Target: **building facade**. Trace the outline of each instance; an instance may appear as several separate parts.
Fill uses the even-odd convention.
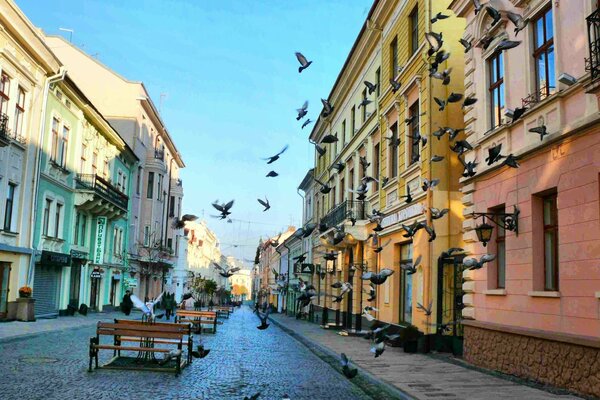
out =
[[[20,287],[32,284],[34,275],[32,250],[33,230],[33,193],[36,187],[36,167],[39,160],[39,145],[41,130],[41,120],[45,107],[44,103],[51,83],[60,78],[60,64],[48,48],[35,28],[12,0],[2,0],[0,4],[0,94],[0,319],[7,318],[12,319],[16,316],[18,292]]]
[[[467,92],[479,98],[477,105],[465,113],[466,135],[474,149],[465,155],[468,160],[483,160],[493,146],[502,145],[502,155],[514,154],[520,166],[517,170],[497,163],[490,166],[479,163],[476,176],[462,180],[462,201],[465,208],[464,237],[469,252],[478,257],[486,253],[495,254],[497,258],[481,269],[465,272],[463,316],[473,319],[464,323],[464,354],[466,360],[478,365],[549,384],[568,388],[587,395],[600,396],[600,377],[597,369],[586,368],[600,353],[600,297],[599,252],[600,246],[599,205],[600,145],[598,98],[600,60],[598,50],[599,12],[595,1],[566,2],[538,0],[525,1],[503,0],[494,2],[504,17],[493,27],[485,12],[476,14],[470,1],[454,0],[449,8],[467,21],[464,38],[476,44],[465,56],[465,85]],[[491,214],[486,222],[494,228],[485,248],[476,233],[485,222],[473,212]],[[517,37],[511,22],[506,19],[506,12],[518,13],[529,21]],[[493,52],[494,44],[504,38],[523,41],[518,47],[504,52]],[[486,51],[480,44],[485,35],[499,35]],[[517,213],[513,224],[506,224],[504,215]],[[524,115],[515,121],[512,116],[518,108],[524,108]],[[530,129],[546,126],[547,134],[541,136]]]
[[[232,298],[237,301],[244,301],[249,300],[253,298],[252,287],[252,273],[250,269],[242,269],[236,273],[236,274],[229,278],[229,283],[231,288],[232,294]],[[236,287],[245,288],[240,290],[240,294],[236,294]]]

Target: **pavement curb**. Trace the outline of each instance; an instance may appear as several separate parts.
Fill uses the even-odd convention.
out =
[[[359,370],[359,374],[348,382],[355,385],[368,395],[377,400],[414,400],[415,398],[396,387],[377,378],[368,371],[353,363],[353,366]],[[342,375],[340,360],[339,355],[328,348],[294,331],[275,319],[269,318],[271,322],[307,348],[314,354],[322,360],[327,363]]]

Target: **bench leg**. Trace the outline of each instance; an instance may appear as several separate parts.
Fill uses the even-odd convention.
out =
[[[94,345],[98,343],[97,338],[93,337],[92,336],[89,340],[89,363],[88,372],[92,372],[92,362],[95,356],[97,360],[97,350]],[[97,367],[97,362],[96,364],[96,369]]]

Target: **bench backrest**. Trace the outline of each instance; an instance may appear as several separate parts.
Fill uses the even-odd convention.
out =
[[[145,322],[137,320],[119,319],[114,319],[115,324],[123,325],[127,325],[140,326],[140,325],[147,326],[151,326],[168,327],[172,328],[174,332],[182,332],[186,335],[190,335],[192,332],[192,325],[189,323],[174,323],[156,322],[152,324]]]
[[[177,339],[182,340],[184,336],[188,334],[187,329],[183,324],[178,328],[171,326],[161,326],[154,324],[132,324],[114,323],[98,322],[97,327],[97,335],[127,336],[131,336],[151,338]]]
[[[203,311],[183,310],[178,310],[176,314],[177,316],[182,317],[197,317],[212,318],[216,318],[216,312],[208,311]]]

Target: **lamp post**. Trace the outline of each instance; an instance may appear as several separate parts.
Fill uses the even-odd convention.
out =
[[[502,227],[506,230],[514,232],[518,237],[518,218],[520,211],[515,205],[512,213],[501,213],[495,212],[481,213],[473,212],[472,215],[475,218],[482,218],[482,224],[478,225],[475,229],[478,239],[483,244],[484,248],[491,239],[493,230],[493,226],[486,222],[486,218],[496,225]]]

